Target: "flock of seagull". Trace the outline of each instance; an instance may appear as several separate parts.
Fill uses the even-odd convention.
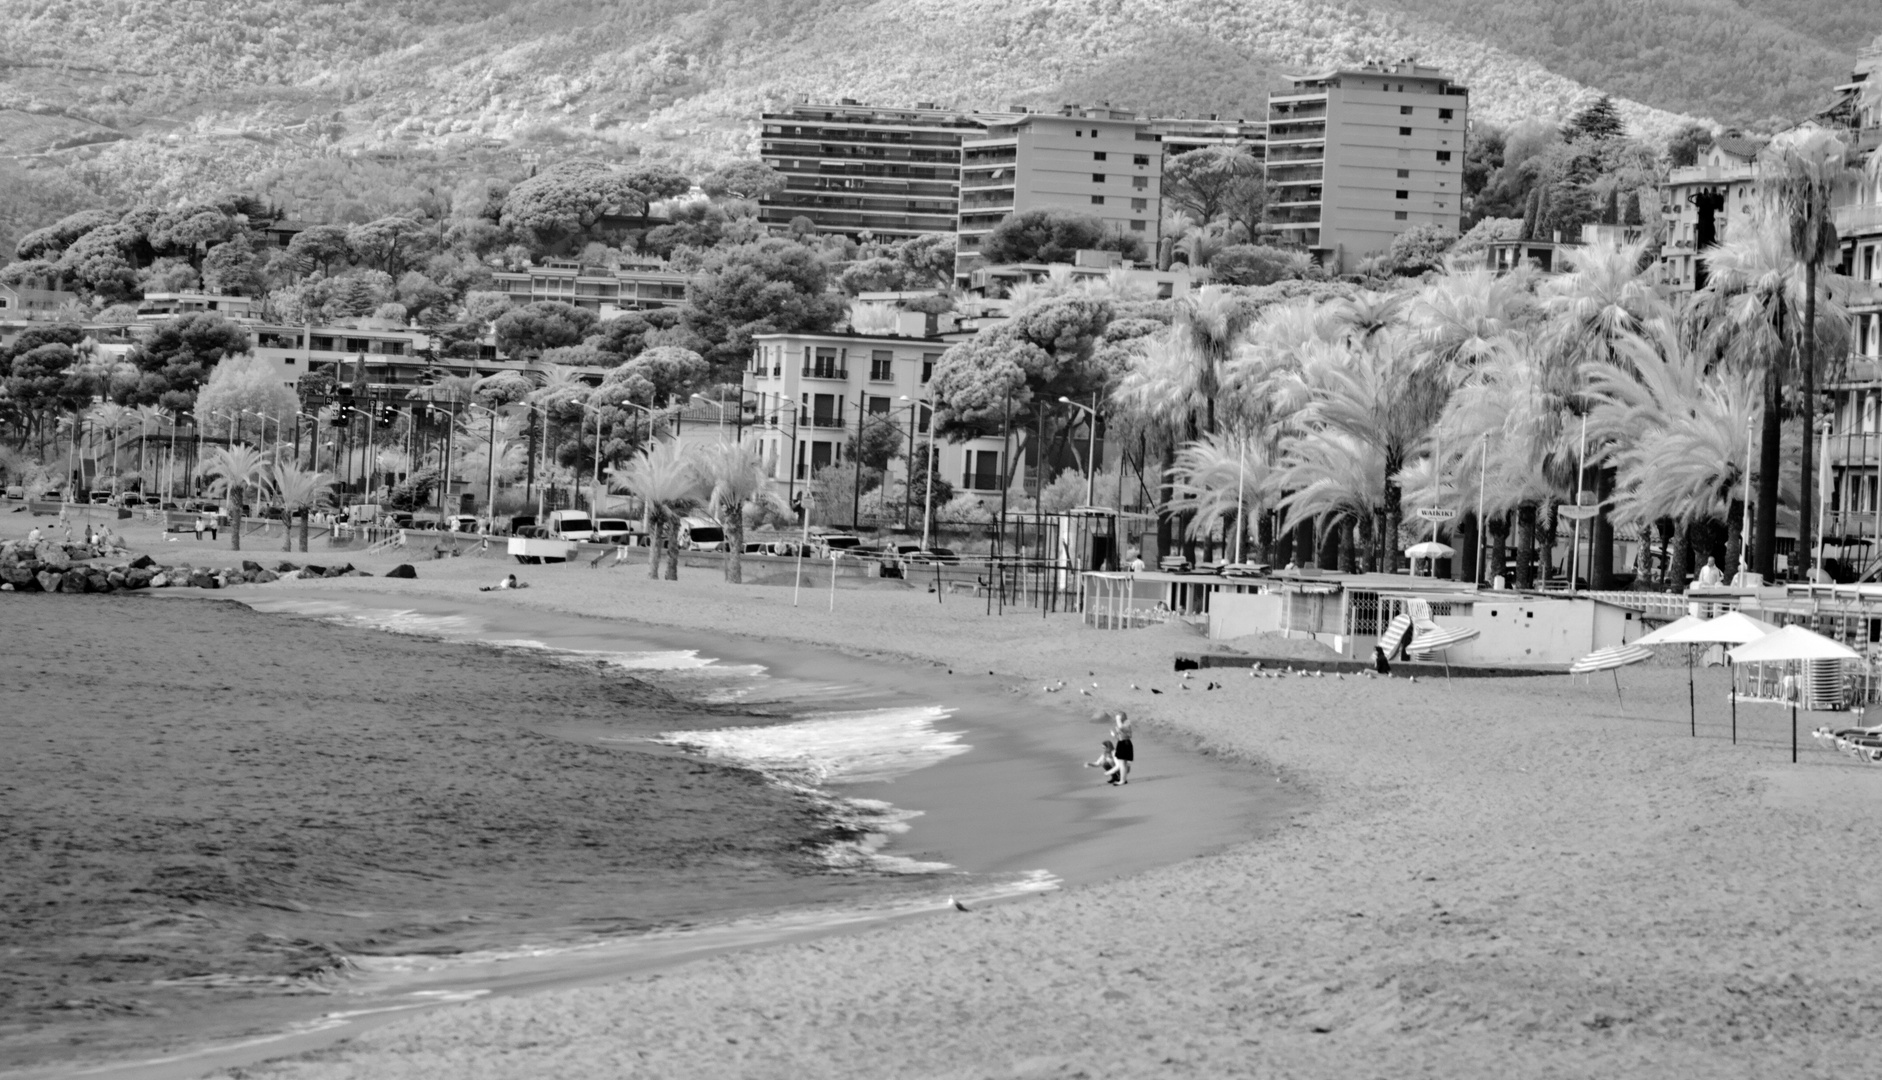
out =
[[[1304,678],[1324,678],[1328,672],[1303,668],[1298,670],[1288,666],[1277,669],[1268,669],[1257,663],[1249,669],[1249,678],[1274,679],[1295,677]],[[1046,693],[1062,692],[1068,688],[1067,680],[1061,679],[1056,682],[1045,684],[1041,689]],[[1182,671],[1180,675],[1179,690],[1187,691],[1192,689],[1192,671]],[[1089,697],[1101,685],[1095,681],[1088,687],[1077,687],[1078,694]],[[1203,688],[1206,692],[1224,688],[1227,683],[1208,681]],[[1358,673],[1368,680],[1378,677],[1375,672],[1369,670]],[[1145,689],[1136,682],[1129,682],[1129,689],[1135,691]],[[1163,694],[1164,690],[1154,687],[1149,687],[1150,694]],[[1335,672],[1334,678],[1344,681],[1345,673]],[[1416,676],[1411,676],[1408,681],[1416,683]],[[1013,692],[1019,692],[1016,687]]]

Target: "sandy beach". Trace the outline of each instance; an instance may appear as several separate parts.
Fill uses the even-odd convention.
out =
[[[1212,855],[966,914],[948,912],[864,932],[735,953],[612,984],[452,1006],[380,1028],[336,1047],[220,1075],[275,1078],[532,1077],[1408,1076],[1849,1076],[1868,1072],[1878,975],[1870,917],[1882,900],[1862,830],[1882,799],[1882,773],[1807,743],[1799,765],[1788,763],[1789,717],[1770,705],[1740,708],[1738,746],[1729,743],[1722,675],[1701,671],[1699,739],[1688,738],[1684,666],[1628,668],[1624,713],[1609,682],[1547,678],[1502,680],[1228,679],[1215,691],[1171,674],[1171,653],[1207,644],[1178,628],[1117,633],[1085,629],[1074,615],[988,617],[979,603],[885,586],[839,589],[833,614],[820,595],[793,610],[788,588],[724,586],[713,572],[685,568],[678,583],[648,581],[643,566],[599,571],[578,564],[521,569],[531,586],[503,603],[827,646],[869,656],[1002,674],[1047,717],[1101,706],[1130,709],[1147,756],[1160,744],[1194,746],[1280,778],[1308,797],[1284,828]],[[516,566],[467,558],[418,563],[418,580],[347,579],[337,585],[378,595],[463,596]],[[1043,693],[1059,679],[1093,696]]]

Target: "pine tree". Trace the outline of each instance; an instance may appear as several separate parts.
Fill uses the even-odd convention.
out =
[[[1625,126],[1611,97],[1604,94],[1586,106],[1575,115],[1564,128],[1563,134],[1570,143],[1583,140],[1598,141],[1625,137]]]

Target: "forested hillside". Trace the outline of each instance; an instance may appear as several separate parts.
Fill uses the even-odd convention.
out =
[[[798,95],[900,102],[931,100],[973,108],[1099,100],[1168,112],[1258,115],[1276,73],[1410,54],[1449,70],[1472,87],[1474,116],[1494,122],[1563,116],[1602,89],[1616,91],[1621,114],[1635,134],[1664,139],[1682,117],[1628,99],[1629,93],[1700,116],[1739,119],[1802,107],[1846,71],[1855,44],[1871,37],[1853,0],[1804,5],[1762,0],[1248,0],[494,0],[0,0],[0,249],[27,229],[86,205],[202,198],[313,157],[368,152],[445,173],[469,157],[501,159],[510,170],[574,156],[661,161],[693,173],[756,152],[756,112]],[[1689,11],[1705,12],[1704,32],[1672,30]]]
[[[1364,0],[1377,9],[1409,14],[1532,60],[1557,73],[1658,108],[1707,116],[1732,124],[1757,124],[1775,116],[1794,121],[1820,105],[1829,86],[1847,74],[1858,48],[1882,32],[1882,5],[1870,0],[1462,0]]]

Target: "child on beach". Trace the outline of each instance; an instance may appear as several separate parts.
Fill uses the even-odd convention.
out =
[[[1102,752],[1099,758],[1092,762],[1085,763],[1085,767],[1098,767],[1106,774],[1107,784],[1116,785],[1122,783],[1122,766],[1115,755],[1113,740],[1107,739],[1102,741]]]
[[[479,591],[489,591],[528,588],[527,584],[519,582],[514,574],[510,574],[493,586],[486,586],[480,587]]]
[[[1133,730],[1132,724],[1124,711],[1120,710],[1113,715],[1113,738],[1115,742],[1114,755],[1121,767],[1121,782],[1127,785],[1134,758]]]

